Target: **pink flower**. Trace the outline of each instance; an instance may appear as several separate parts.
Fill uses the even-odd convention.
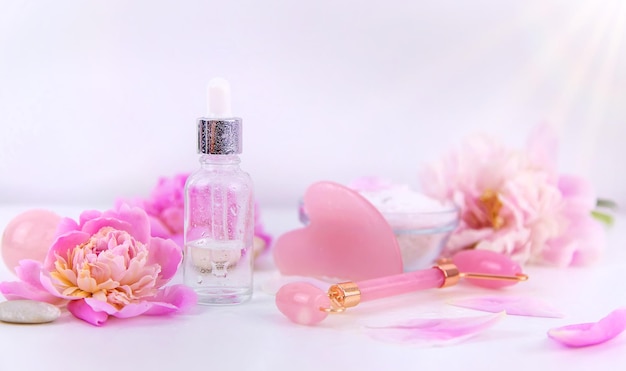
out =
[[[65,306],[74,316],[95,325],[102,325],[110,315],[120,318],[125,318],[144,314],[161,315],[183,310],[195,304],[197,299],[194,291],[183,285],[163,287],[175,274],[182,258],[181,250],[173,241],[150,236],[150,226],[148,217],[142,209],[122,205],[117,209],[104,212],[88,211],[82,213],[78,223],[68,217],[62,220],[57,231],[57,237],[43,262],[23,259],[15,270],[21,281],[0,283],[0,291],[8,299],[32,299]]]
[[[184,236],[184,189],[189,173],[182,173],[169,177],[160,177],[155,187],[152,191],[149,198],[145,199],[125,200],[119,200],[115,203],[118,206],[124,203],[129,203],[145,210],[150,220],[151,230],[152,237],[168,238],[173,240],[181,247],[183,246]],[[270,235],[265,231],[260,219],[259,207],[255,203],[255,236],[262,241],[264,248],[268,247],[272,239]]]
[[[557,139],[550,128],[544,125],[537,128],[531,136],[526,150],[512,150],[487,137],[480,137],[467,141],[460,150],[447,155],[439,162],[423,169],[420,175],[421,184],[425,193],[439,200],[456,202],[461,212],[459,225],[450,237],[445,253],[450,255],[462,249],[472,248],[487,249],[506,254],[521,263],[530,262],[563,266],[589,263],[597,258],[604,244],[604,232],[601,225],[592,218],[591,212],[595,204],[595,196],[589,183],[582,178],[557,174],[556,165]]]

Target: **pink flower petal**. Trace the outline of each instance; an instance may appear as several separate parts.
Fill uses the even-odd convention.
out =
[[[70,302],[69,302],[67,307],[70,313],[71,313],[76,317],[96,326],[100,326],[104,324],[108,318],[108,314],[105,312],[99,312],[94,310],[83,300],[75,300]]]
[[[141,315],[145,313],[152,307],[152,302],[142,301],[140,302],[127,304],[121,309],[112,315],[118,318],[128,318],[137,316]]]
[[[133,226],[129,223],[114,217],[100,217],[86,221],[82,227],[82,231],[90,235],[94,235],[104,227],[110,227],[114,229],[123,231],[128,232],[131,236],[133,232]]]
[[[160,302],[150,301],[150,308],[143,314],[157,316],[161,315],[165,315],[177,312],[178,308],[173,304],[168,303],[164,302]]]
[[[53,244],[50,249],[44,261],[44,266],[45,270],[50,271],[54,270],[54,263],[56,260],[56,254],[63,256],[67,256],[67,251],[74,248],[76,246],[86,242],[89,240],[90,236],[89,234],[79,231],[71,231],[64,235],[59,236]]]
[[[0,283],[0,291],[7,300],[14,300],[27,299],[45,302],[56,305],[60,303],[60,299],[51,295],[45,291],[40,290],[30,285],[18,281],[16,282],[4,282]]]
[[[168,238],[169,237],[171,233],[167,227],[162,223],[160,219],[154,216],[150,215],[149,214],[150,228],[152,237]]]
[[[103,312],[109,314],[107,315],[112,315],[118,312],[118,309],[112,305],[107,302],[99,300],[92,298],[85,298],[84,301],[91,309],[97,312]]]
[[[161,270],[157,284],[159,287],[169,281],[175,274],[182,259],[182,252],[180,247],[172,240],[153,237],[150,242],[150,250],[147,265],[157,264],[161,266]]]
[[[173,285],[160,290],[152,297],[145,301],[127,304],[121,309],[117,309],[109,303],[91,298],[84,299],[84,302],[95,312],[101,312],[119,318],[128,318],[138,316],[143,314],[152,315],[163,315],[187,310],[192,307],[197,303],[197,294],[190,288],[184,285]]]
[[[621,333],[626,329],[626,308],[622,308],[613,311],[608,315],[597,322],[593,323],[586,323],[569,325],[550,329],[547,334],[552,339],[560,343],[569,347],[582,347],[600,344],[612,339]]]
[[[21,281],[17,282],[4,282],[0,283],[0,291],[8,300],[27,299],[46,302],[53,304],[62,304],[63,300],[49,293],[41,283],[40,279],[42,263],[32,260],[22,260],[16,270],[16,272]]]
[[[150,236],[150,224],[146,212],[142,209],[138,207],[131,207],[123,203],[116,212],[112,211],[105,212],[102,216],[108,216],[109,214],[113,217],[123,220],[131,225],[133,229],[129,233],[137,240],[143,243],[148,243]]]
[[[184,237],[183,233],[178,233],[180,234],[174,234],[168,237],[173,241],[182,249],[184,244]]]
[[[541,254],[544,261],[559,266],[583,266],[588,265],[596,261],[601,257],[606,244],[606,233],[603,225],[592,217],[590,213],[571,219],[566,233],[559,237],[547,241]]]
[[[462,341],[472,337],[489,328],[505,316],[505,312],[473,317],[428,319],[415,319],[394,325],[381,327],[367,327],[366,332],[372,337],[378,340],[393,342],[412,343],[431,345],[442,345]]]
[[[123,203],[118,210],[107,210],[99,216],[92,219],[83,218],[81,214],[81,223],[82,231],[91,234],[95,234],[102,228],[106,226],[112,227],[116,229],[125,231],[132,235],[134,238],[142,243],[147,244],[150,237],[150,223],[147,215],[145,211],[138,207],[131,207]]]
[[[197,296],[196,292],[187,286],[183,285],[173,285],[162,289],[150,300],[153,300],[153,306],[145,313],[149,315],[162,315],[174,312],[183,312],[194,306],[197,302]]]
[[[573,222],[570,228],[572,231],[571,237],[579,239],[577,241],[577,248],[572,257],[571,265],[576,266],[584,266],[592,263],[598,261],[606,247],[606,232],[604,226],[599,222],[588,215],[583,218]],[[576,226],[576,230],[574,232],[574,225]]]
[[[101,212],[97,210],[85,210],[80,214],[79,219],[79,225],[81,229],[87,221],[98,218],[102,216],[102,212]]]
[[[58,236],[63,235],[69,232],[79,230],[79,226],[78,225],[73,219],[65,217],[66,218],[62,218],[58,226],[57,225],[56,236]]]
[[[53,282],[53,278],[51,277],[49,272],[45,271],[41,271],[40,278],[41,285],[43,289],[59,300],[61,299],[70,300],[77,300],[77,298],[72,296],[64,295],[58,291]]]
[[[539,317],[556,318],[562,318],[563,314],[559,311],[548,304],[536,298],[518,297],[511,297],[499,296],[497,297],[487,297],[460,299],[457,299],[447,302],[452,305],[477,310],[494,313],[505,312],[510,315]]]
[[[184,224],[184,209],[174,206],[163,208],[161,214],[161,218],[166,226],[174,233],[178,233],[182,232]]]
[[[42,263],[38,261],[27,259],[25,259],[20,261],[18,266],[15,269],[17,275],[19,279],[26,283],[39,289],[44,290],[43,286],[41,285],[40,278],[41,273],[42,269]]]
[[[83,300],[94,312],[103,313],[119,318],[128,318],[138,316],[143,314],[150,309],[152,305],[150,302],[144,301],[133,303],[126,304],[122,309],[118,309],[112,305],[106,302],[92,298],[87,298]]]
[[[597,198],[591,181],[581,177],[573,175],[563,174],[558,178],[558,187],[563,197],[565,198],[567,211],[570,213],[574,212],[581,213],[587,213],[595,207]]]

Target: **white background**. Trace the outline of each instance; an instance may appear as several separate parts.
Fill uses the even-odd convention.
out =
[[[323,1],[25,1],[3,0],[0,4],[0,203],[52,203],[59,204],[112,203],[115,198],[146,195],[159,176],[196,169],[195,119],[205,113],[205,88],[209,78],[220,75],[232,81],[234,112],[245,119],[243,167],[254,177],[260,206],[292,206],[310,183],[321,179],[345,182],[362,175],[377,175],[416,185],[416,172],[423,162],[434,160],[471,133],[488,132],[515,146],[521,146],[531,127],[543,121],[555,125],[561,135],[560,163],[562,170],[592,177],[601,196],[626,203],[626,178],[623,164],[626,112],[626,3],[620,0]]]

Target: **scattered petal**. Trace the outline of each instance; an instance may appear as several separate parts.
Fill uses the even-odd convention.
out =
[[[493,313],[505,312],[510,315],[555,318],[562,318],[563,314],[558,310],[547,303],[541,300],[535,298],[519,297],[507,297],[503,296],[499,297],[483,297],[475,298],[455,299],[447,303],[455,306]]]
[[[375,339],[384,341],[430,345],[444,345],[459,342],[470,338],[478,334],[492,326],[505,316],[504,312],[499,313],[472,317],[446,318],[424,319],[415,319],[389,326],[377,327],[367,326],[366,333]]]
[[[582,347],[600,344],[612,339],[621,333],[626,329],[626,308],[622,308],[613,311],[605,317],[594,323],[586,323],[569,325],[550,329],[547,334],[552,339],[568,347]]]

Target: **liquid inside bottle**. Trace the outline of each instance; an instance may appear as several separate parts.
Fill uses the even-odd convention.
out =
[[[201,160],[202,168],[188,178],[186,188],[185,231],[184,282],[197,292],[199,304],[237,304],[249,300],[252,294],[254,213],[251,178],[239,168],[239,158],[235,156],[220,156],[204,155]]]

